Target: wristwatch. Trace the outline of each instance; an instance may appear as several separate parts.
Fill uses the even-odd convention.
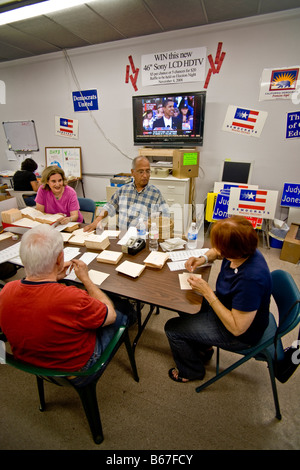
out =
[[[204,254],[203,254],[199,257],[201,258],[202,256],[205,260],[205,263],[208,263],[208,257]]]

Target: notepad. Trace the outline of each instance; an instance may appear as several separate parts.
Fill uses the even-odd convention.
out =
[[[89,270],[89,276],[93,283],[99,286],[102,284],[109,275],[110,274],[100,272],[95,270]]]
[[[122,258],[123,254],[122,252],[119,252],[107,250],[103,250],[97,257],[97,261],[100,262],[111,264],[117,264],[121,258]]]
[[[142,273],[145,268],[145,265],[140,265],[142,264],[134,263],[129,261],[125,261],[115,269],[119,272],[127,275],[135,278],[138,277]]]
[[[162,268],[169,257],[169,253],[165,253],[156,251],[152,251],[147,257],[144,261],[145,265],[147,266],[161,269]]]
[[[200,278],[202,277],[201,274],[184,273],[180,273],[179,275],[178,273],[180,285],[181,290],[192,290],[192,288],[189,283],[188,280],[192,275],[197,277]]]

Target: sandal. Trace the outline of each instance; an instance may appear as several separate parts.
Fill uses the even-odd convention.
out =
[[[169,373],[169,376],[173,381],[181,383],[185,383],[189,381],[189,379],[182,378],[178,374],[176,378],[173,374],[173,371],[177,371],[178,372],[176,368],[171,368],[168,373]]]

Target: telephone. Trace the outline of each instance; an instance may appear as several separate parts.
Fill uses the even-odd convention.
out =
[[[122,245],[122,251],[123,253],[127,253],[133,255],[137,254],[140,251],[146,246],[146,242],[145,239],[133,237],[130,237],[125,245]]]

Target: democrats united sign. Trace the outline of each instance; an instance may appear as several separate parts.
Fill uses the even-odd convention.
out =
[[[281,202],[281,206],[290,207],[300,207],[300,184],[285,183],[284,185],[282,197]]]
[[[98,90],[94,89],[92,90],[88,90],[73,92],[72,93],[74,109],[75,112],[82,111],[89,111],[98,110],[98,100],[97,91]]]

